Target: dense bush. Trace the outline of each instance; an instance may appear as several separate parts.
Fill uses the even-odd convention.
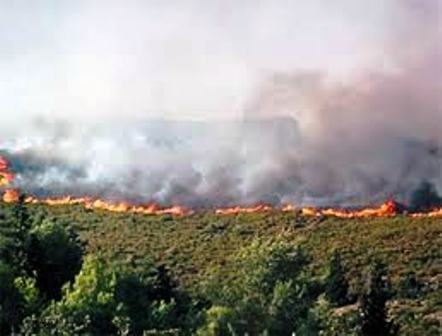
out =
[[[389,335],[394,334],[393,328],[388,320],[386,308],[386,303],[390,296],[390,286],[387,278],[385,265],[376,260],[370,270],[364,290],[360,300],[361,329],[362,335],[367,336]]]
[[[1,267],[0,292],[0,310],[2,335],[16,330],[23,316],[29,316],[45,307],[51,299],[59,298],[61,289],[64,284],[73,279],[80,269],[83,253],[83,248],[76,234],[72,229],[58,223],[46,219],[39,222],[29,214],[21,196],[19,202],[12,207],[10,211],[0,216],[0,263]]]
[[[308,314],[308,310],[316,297],[315,283],[305,275],[304,269],[308,262],[308,258],[303,250],[291,244],[264,242],[258,240],[242,250],[232,260],[237,270],[238,278],[226,287],[219,279],[222,275],[222,270],[208,283],[205,292],[212,305],[206,313],[206,323],[201,330],[216,335],[227,335],[233,332],[240,335],[247,333],[255,335],[261,334],[266,332],[272,335],[290,335],[302,325]]]
[[[345,306],[347,307],[336,308],[328,301],[324,295],[321,295],[310,310],[310,314],[307,322],[299,335],[316,335],[320,334],[322,336],[358,336],[361,334],[360,323],[360,318],[356,304]]]
[[[433,260],[439,260],[440,250],[427,243],[441,231],[433,220],[415,222],[405,218],[395,218],[386,224],[384,219],[369,220],[335,221],[283,213],[239,215],[223,217],[205,214],[182,218],[133,215],[88,211],[80,207],[57,207],[27,206],[20,202],[13,206],[0,205],[0,334],[45,335],[239,335],[314,335],[360,335],[393,334],[396,330],[391,322],[393,316],[399,321],[401,335],[435,334],[434,309],[440,300],[435,290]],[[380,263],[371,263],[371,272],[365,272],[373,254],[389,266],[390,272]],[[412,261],[404,264],[406,254]],[[388,285],[393,274],[393,288]],[[357,303],[351,299],[356,296],[360,298]]]
[[[42,223],[32,228],[29,233],[26,246],[26,253],[30,270],[35,273],[37,286],[41,292],[48,299],[60,299],[61,288],[65,283],[73,280],[81,267],[83,253],[83,249],[77,235],[70,229],[66,228],[57,222],[45,219]]]
[[[9,333],[16,328],[23,314],[22,297],[19,291],[15,286],[14,281],[14,276],[9,267],[0,261],[0,334],[4,335]]]
[[[345,271],[343,267],[340,253],[336,250],[335,250],[330,261],[327,280],[326,291],[327,297],[331,304],[335,306],[342,306],[348,303],[348,283],[345,277]]]

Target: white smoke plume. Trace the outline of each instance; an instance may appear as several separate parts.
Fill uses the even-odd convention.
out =
[[[135,90],[130,96],[135,101],[120,109],[107,106],[115,97],[104,97],[97,105],[97,110],[112,108],[111,118],[104,114],[80,111],[69,118],[65,114],[30,118],[14,127],[8,126],[3,130],[2,153],[10,160],[17,175],[14,185],[28,192],[40,195],[86,194],[113,200],[123,199],[138,202],[154,201],[198,207],[238,204],[293,202],[299,204],[332,205],[365,205],[391,197],[407,202],[412,191],[423,181],[429,181],[442,193],[442,85],[440,1],[392,1],[391,22],[386,26],[383,43],[379,47],[385,55],[384,64],[378,67],[358,67],[356,71],[337,78],[320,69],[297,69],[292,65],[273,67],[260,78],[254,78],[252,85],[243,85],[245,73],[239,72],[238,82],[221,95],[222,85],[201,92],[202,105],[192,104],[196,98],[191,91],[187,108],[194,106],[207,107],[221,102],[210,94],[225,98],[234,92],[239,97],[232,106],[240,106],[241,118],[236,113],[226,113],[230,118],[206,118],[196,121],[173,118],[144,117],[142,113],[130,113],[131,109],[139,111],[137,98],[143,94]],[[167,98],[155,108],[179,110],[179,105],[185,97],[175,95],[176,101]],[[93,103],[75,106],[93,112]],[[126,90],[118,85],[114,95],[127,94]],[[226,55],[217,59],[222,72]],[[226,83],[221,75],[213,79]],[[181,83],[186,77],[175,79]]]

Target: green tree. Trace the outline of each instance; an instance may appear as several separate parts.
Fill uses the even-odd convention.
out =
[[[315,336],[319,335],[328,336],[355,336],[360,335],[360,326],[358,309],[356,304],[347,306],[342,308],[336,308],[330,305],[329,301],[326,297],[326,295],[321,295],[310,310],[310,316],[305,322],[304,328],[298,331],[297,335],[302,336]]]
[[[41,306],[41,301],[38,288],[37,289],[36,280],[32,277],[25,276],[21,276],[14,279],[14,284],[22,296],[25,315],[29,315],[37,311]]]
[[[424,288],[423,284],[419,281],[415,273],[413,272],[408,272],[402,280],[399,285],[399,289],[398,293],[402,298],[415,299],[419,298],[419,297],[421,293]]]
[[[115,311],[117,304],[114,299],[114,295],[117,278],[117,273],[114,267],[105,263],[101,258],[92,256],[87,256],[84,261],[80,273],[77,275],[73,284],[66,287],[63,297],[59,305],[62,311],[78,316],[80,320],[88,315],[90,322],[90,331],[94,334],[115,334],[116,328],[112,321],[115,316]]]
[[[26,334],[32,334],[43,335],[50,334],[57,330],[57,334],[67,335],[76,334],[106,335],[110,334],[127,335],[142,335],[146,332],[153,331],[161,331],[182,327],[182,316],[186,311],[180,304],[173,285],[162,268],[157,268],[151,263],[143,270],[130,269],[126,266],[106,262],[101,258],[90,255],[85,258],[80,272],[73,283],[64,286],[62,299],[57,302],[53,301],[45,311],[39,316],[27,319],[23,325],[22,332]]]
[[[300,275],[304,268],[308,264],[308,259],[304,251],[300,248],[287,243],[282,243],[262,242],[258,240],[254,242],[249,246],[240,251],[236,258],[235,262],[240,269],[242,277],[240,281],[247,290],[261,293],[265,296],[272,296],[274,287],[277,283],[297,279]]]
[[[205,322],[202,327],[198,328],[197,335],[200,336],[230,336],[235,335],[234,328],[233,326],[238,323],[236,314],[234,309],[228,307],[218,306],[213,306],[205,312]]]
[[[30,228],[30,223],[29,219],[30,217],[26,206],[25,201],[26,196],[24,194],[20,194],[17,202],[13,205],[12,210],[12,215],[15,221],[15,226],[18,233],[25,235]]]
[[[277,283],[274,288],[271,301],[268,310],[268,316],[269,320],[267,329],[271,335],[292,335],[293,331],[297,331],[302,325],[307,317],[309,308],[312,304],[308,287],[309,283],[304,278],[304,281],[297,280],[296,282],[292,280]]]
[[[14,284],[14,276],[9,266],[1,262],[0,263],[0,335],[7,335],[14,331],[17,331],[17,327],[23,315],[23,304],[24,306],[23,298],[19,291]]]
[[[61,296],[61,288],[67,282],[72,281],[81,268],[83,253],[83,247],[77,235],[71,229],[65,228],[62,224],[46,219],[39,225],[33,228],[30,232],[26,248],[28,264],[31,272],[36,274],[36,280],[37,286],[42,294],[48,299],[59,299]]]
[[[2,219],[0,223],[0,260],[10,265],[13,269],[15,273],[21,273],[21,275],[25,275],[27,269],[28,263],[26,252],[26,244],[30,227],[30,217],[25,203],[25,199],[24,195],[20,195],[19,199],[13,206],[11,210],[6,217]]]
[[[60,301],[53,301],[38,315],[29,316],[24,321],[21,327],[21,333],[24,335],[75,335],[79,334],[100,335],[118,334],[119,327],[123,326],[121,322],[125,317],[116,315],[121,312],[114,300],[114,291],[116,280],[116,273],[113,268],[106,265],[102,259],[92,256],[88,256],[84,260],[80,273],[76,276],[75,281],[63,287],[63,295]]]
[[[328,276],[326,282],[326,295],[328,299],[333,306],[342,306],[348,303],[348,283],[345,277],[345,271],[342,262],[341,256],[339,252],[335,249],[329,263],[329,267]]]
[[[390,295],[390,286],[387,277],[385,265],[376,260],[370,271],[363,295],[361,296],[360,301],[361,333],[365,336],[369,336],[392,335],[392,327],[387,319],[386,303]]]
[[[218,335],[229,335],[234,332],[240,335],[247,333],[254,335],[265,333],[280,335],[290,335],[300,327],[304,318],[308,315],[308,310],[316,295],[312,281],[306,276],[304,269],[308,262],[308,258],[302,249],[287,243],[280,242],[276,243],[257,240],[247,247],[243,249],[235,256],[233,261],[236,268],[237,277],[232,283],[226,284],[220,279],[223,275],[222,269],[209,283],[206,292],[212,303],[212,308],[223,307],[222,314],[218,321],[214,315],[209,315],[212,319],[206,319],[205,331],[211,327],[221,331]]]
[[[144,331],[154,328],[157,329],[166,329],[173,326],[178,327],[180,320],[180,312],[175,298],[177,293],[174,283],[168,275],[164,266],[156,267],[152,262],[145,262],[142,268],[136,272],[133,270],[120,270],[115,285],[115,300],[123,304],[124,310],[130,321],[130,332],[134,335],[142,335]]]

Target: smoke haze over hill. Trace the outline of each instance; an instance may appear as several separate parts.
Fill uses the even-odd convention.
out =
[[[291,21],[283,12],[296,9],[322,17],[328,14],[337,22],[337,10],[320,1],[297,8],[284,1],[263,2],[261,10],[240,4],[236,15],[225,7],[218,15],[215,8],[190,4],[203,17],[181,13],[179,8],[147,7],[134,1],[120,13],[127,33],[133,33],[140,29],[152,44],[158,63],[149,61],[149,48],[133,34],[127,41],[116,30],[99,29],[106,16],[119,17],[114,3],[95,8],[76,7],[77,16],[63,23],[64,31],[95,18],[92,37],[72,41],[72,45],[64,44],[56,51],[39,50],[36,45],[3,44],[11,49],[7,57],[0,55],[0,67],[17,70],[17,79],[1,85],[4,90],[0,148],[17,174],[13,186],[38,195],[87,195],[140,202],[154,201],[192,206],[213,206],[262,202],[277,204],[283,202],[323,205],[356,205],[381,201],[390,196],[407,202],[412,192],[423,180],[431,182],[440,193],[442,189],[442,70],[440,62],[442,55],[441,1],[391,1],[375,3],[366,20],[351,33],[343,33],[349,40],[342,42],[339,26],[332,37],[324,30],[316,30],[318,22]],[[310,63],[298,59],[300,68],[288,60],[298,52],[318,54],[295,37],[311,29],[311,41],[320,41],[322,34],[331,39],[320,53],[325,60]],[[33,70],[23,83],[20,65],[42,65],[41,71],[51,69],[53,78],[46,78],[38,85],[39,71]],[[344,46],[355,52],[348,59],[358,59],[343,72],[335,73],[329,69],[344,67],[347,57],[331,62]],[[144,13],[155,13],[161,32],[155,33],[151,26],[145,27],[141,16],[135,15],[137,8]],[[363,65],[364,41],[370,48],[374,61]],[[197,23],[181,33],[177,25],[195,17]],[[158,49],[180,61],[159,62]],[[349,17],[355,8],[346,1],[340,1],[338,7],[346,10]],[[208,18],[218,18],[227,27],[215,29]],[[45,68],[46,61],[38,58],[54,56],[54,67]],[[276,38],[268,43],[274,50],[267,51],[264,36]],[[239,47],[246,40],[251,55]],[[219,37],[220,49],[208,42]],[[194,46],[195,55],[179,45]],[[268,24],[267,32],[256,23]],[[101,43],[97,47],[90,43],[95,39]],[[109,9],[100,16],[101,7]],[[134,14],[133,27],[128,23]],[[57,35],[46,38],[60,40]]]

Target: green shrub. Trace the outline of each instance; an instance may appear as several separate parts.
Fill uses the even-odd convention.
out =
[[[208,320],[204,330],[218,331],[220,335],[229,335],[233,333],[241,335],[245,333],[256,335],[267,332],[273,335],[290,335],[301,325],[301,321],[307,316],[308,310],[316,295],[312,290],[313,286],[303,272],[308,259],[303,250],[290,244],[281,242],[275,243],[256,240],[239,252],[233,259],[238,277],[230,284],[226,286],[216,280],[222,277],[222,268],[209,285],[206,292],[214,307],[224,307],[216,310],[223,318],[211,315],[212,319]]]
[[[20,292],[16,287],[14,283],[14,276],[9,266],[1,262],[0,263],[0,335],[6,335],[17,329],[19,322],[23,316],[24,308],[24,302],[23,297]]]
[[[348,303],[348,283],[345,277],[345,271],[343,267],[340,253],[336,250],[335,250],[330,260],[329,267],[328,276],[326,282],[326,291],[327,297],[331,304],[335,306],[342,306]]]
[[[205,320],[203,326],[198,329],[197,334],[199,336],[229,336],[234,335],[234,326],[238,323],[235,311],[232,308],[220,306],[213,306],[205,312]]]
[[[83,253],[83,247],[78,237],[73,231],[56,222],[48,220],[44,220],[41,224],[36,226],[30,231],[27,243],[26,250],[28,262],[28,266],[32,272],[36,274],[36,280],[37,286],[43,295],[48,299],[59,299],[61,295],[61,288],[67,282],[72,281],[81,268]]]
[[[390,296],[390,286],[387,278],[385,265],[376,260],[374,264],[371,267],[363,294],[362,295],[360,301],[361,331],[363,336],[370,336],[389,335],[394,333],[392,326],[387,320],[386,303]]]

